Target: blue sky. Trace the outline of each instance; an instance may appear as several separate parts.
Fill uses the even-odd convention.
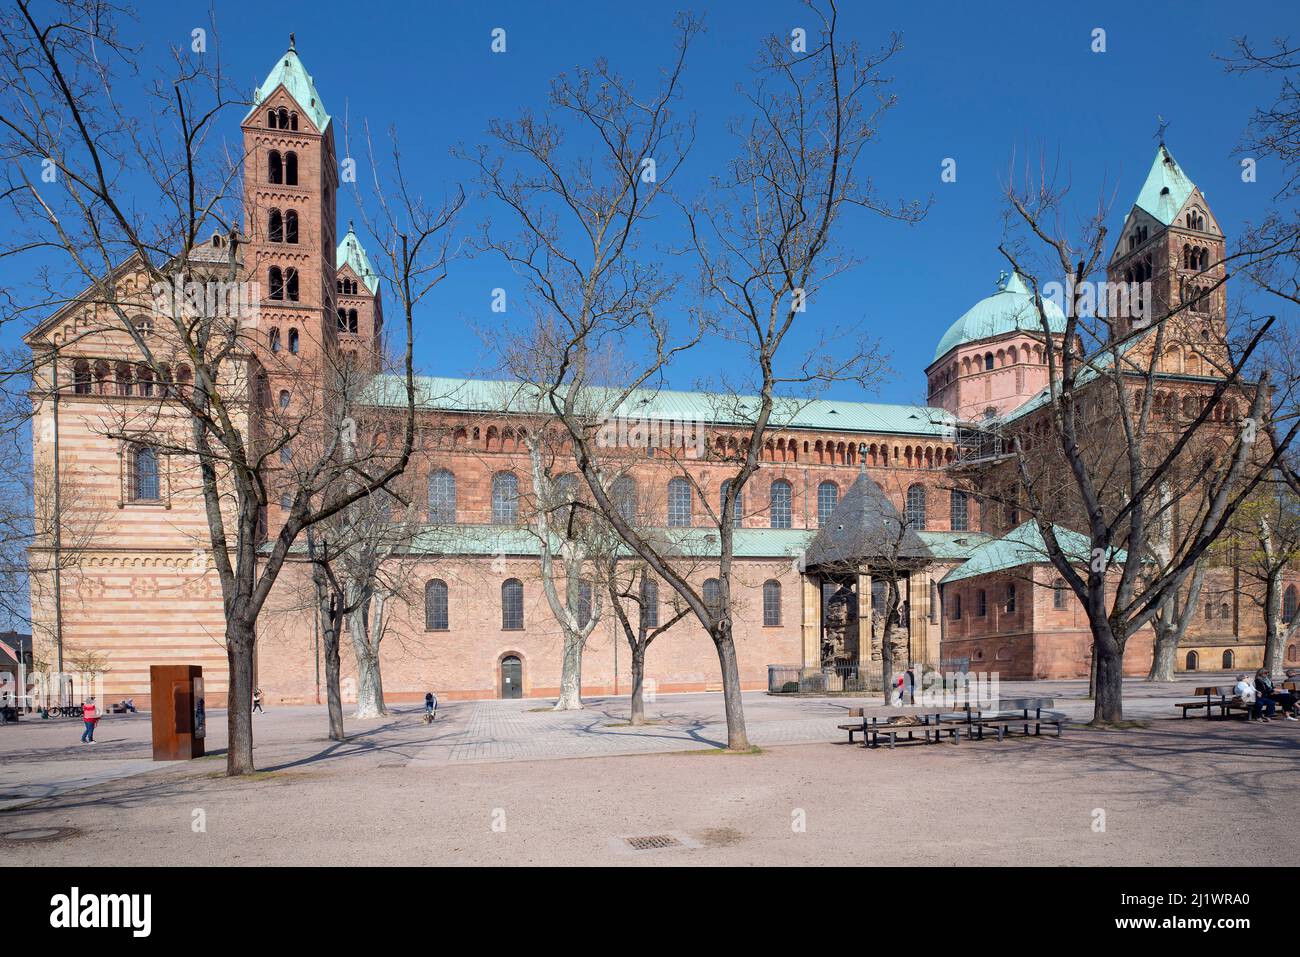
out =
[[[1237,146],[1253,106],[1272,102],[1276,80],[1228,76],[1212,55],[1229,53],[1230,38],[1244,33],[1258,40],[1300,32],[1293,2],[1226,3],[1206,1],[1101,4],[919,3],[844,2],[844,32],[873,47],[891,30],[901,31],[906,48],[891,68],[899,101],[864,161],[884,195],[935,200],[927,220],[912,227],[861,217],[846,222],[845,242],[866,261],[809,306],[808,327],[859,326],[884,340],[894,372],[873,396],[842,384],[831,395],[902,402],[923,400],[923,370],[948,324],[990,291],[1003,264],[995,248],[1002,234],[1002,187],[1012,155],[1058,155],[1080,209],[1086,212],[1102,193],[1113,200],[1110,229],[1117,230],[1153,160],[1157,113],[1169,121],[1167,143],[1183,168],[1202,189],[1230,238],[1247,221],[1260,217],[1271,201],[1276,171],[1262,162],[1257,184],[1241,183]],[[704,14],[708,28],[694,48],[685,78],[686,107],[698,114],[700,135],[681,188],[695,193],[732,153],[724,122],[743,108],[734,86],[745,79],[762,35],[812,23],[800,4],[786,0],[663,4],[277,1],[215,0],[226,70],[249,89],[264,78],[291,32],[329,112],[381,128],[396,123],[413,180],[432,197],[458,181],[471,186],[471,170],[450,155],[451,146],[482,143],[488,118],[515,116],[525,105],[541,109],[551,76],[605,55],[620,71],[649,85],[671,49],[673,13],[680,7]],[[448,281],[427,301],[418,321],[417,357],[423,372],[445,375],[474,374],[488,362],[476,328],[491,324],[490,297],[493,287],[519,288],[499,259],[457,262]],[[155,66],[207,19],[207,3],[148,1],[128,31]],[[728,355],[702,350],[673,371],[672,386],[706,385]],[[472,192],[463,224],[477,224],[492,212]],[[508,53],[488,49],[493,27],[507,29]],[[957,182],[940,182],[941,162],[957,160]],[[1092,30],[1106,29],[1107,52],[1091,52]],[[0,264],[0,283],[21,284],[13,264]],[[115,91],[130,106],[144,100],[120,85]],[[340,195],[340,221],[348,220],[350,197]],[[230,137],[237,141],[239,116],[230,113]],[[3,331],[11,343],[20,330]]]

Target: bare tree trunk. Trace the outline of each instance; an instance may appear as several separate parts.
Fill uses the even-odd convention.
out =
[[[1205,562],[1197,562],[1186,593],[1186,599],[1182,600],[1182,589],[1176,589],[1152,622],[1156,635],[1151,668],[1147,677],[1148,681],[1176,681],[1175,671],[1178,646],[1189,625],[1199,603],[1206,571]]]
[[[250,773],[255,770],[252,753],[253,743],[252,724],[253,662],[254,628],[235,616],[227,618],[226,638],[229,675],[227,706],[228,727],[227,774],[232,776]]]
[[[1172,612],[1173,599],[1168,599],[1169,613],[1163,613],[1153,624],[1155,635],[1152,663],[1147,677],[1147,681],[1176,681],[1175,668],[1178,647],[1182,633]]]
[[[354,717],[359,718],[376,718],[388,714],[384,700],[382,685],[382,678],[378,654],[359,650],[356,657],[358,676],[358,697]]]
[[[581,698],[581,676],[583,647],[585,638],[572,634],[566,626],[564,637],[562,675],[560,694],[553,710],[580,710],[584,707]]]
[[[1098,727],[1117,726],[1123,719],[1122,701],[1123,659],[1123,647],[1114,634],[1108,622],[1103,621],[1093,628],[1095,686],[1094,695],[1094,717],[1090,725]]]
[[[1284,660],[1284,647],[1292,631],[1282,619],[1282,599],[1284,566],[1280,564],[1270,570],[1265,587],[1264,615],[1266,626],[1265,644],[1263,665],[1274,678],[1285,677]]]
[[[632,685],[630,711],[630,725],[635,726],[645,725],[644,700],[643,688],[644,684],[645,651],[642,647],[633,649],[631,667]]]
[[[349,630],[352,640],[357,668],[358,694],[354,718],[376,718],[387,714],[383,693],[379,648],[379,643],[382,632],[385,600],[382,592],[376,595],[372,593],[354,603],[355,608],[348,617]],[[372,607],[375,615],[372,620]]]
[[[339,633],[340,623],[328,598],[321,601],[322,637],[322,647],[325,666],[329,736],[330,740],[345,741],[340,683],[340,637]]]
[[[728,749],[734,751],[744,751],[750,748],[745,725],[737,658],[733,641],[730,634],[730,617],[722,621],[723,633],[713,637],[718,654],[721,669],[728,738]]]

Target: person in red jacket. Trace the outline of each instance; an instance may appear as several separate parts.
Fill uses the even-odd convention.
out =
[[[99,719],[95,703],[94,697],[90,697],[87,701],[83,703],[83,718],[85,729],[81,738],[81,743],[93,743],[93,735],[95,727]]]

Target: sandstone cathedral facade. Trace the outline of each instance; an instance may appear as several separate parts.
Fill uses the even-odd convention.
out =
[[[808,402],[772,435],[736,518],[735,637],[744,687],[767,688],[770,664],[843,675],[880,666],[885,587],[896,582],[901,601],[891,632],[895,663],[999,672],[1003,678],[1083,677],[1088,673],[1090,637],[1084,612],[1047,562],[1032,523],[1004,499],[981,494],[998,476],[962,436],[1040,427],[1048,372],[1039,315],[1025,279],[1013,273],[950,326],[926,370],[928,405],[914,406],[833,400]],[[147,702],[151,664],[202,664],[214,701],[226,695],[223,596],[211,562],[203,498],[186,458],[159,448],[150,436],[185,424],[169,398],[191,384],[193,372],[182,354],[169,358],[161,377],[141,362],[135,342],[85,301],[74,301],[42,322],[26,339],[38,362],[33,391],[36,486],[59,488],[60,522],[85,530],[76,546],[45,536],[36,547],[48,555],[31,581],[34,635],[42,661],[93,651],[103,663],[105,695]],[[423,529],[398,556],[408,588],[392,605],[381,667],[390,700],[417,700],[428,689],[451,697],[546,696],[559,689],[562,635],[542,594],[537,541],[526,529],[529,460],[522,438],[528,415],[511,408],[507,383],[433,378],[421,380],[417,448],[405,480],[419,492]],[[308,371],[335,361],[376,369],[386,349],[382,286],[353,227],[339,235],[336,210],[339,177],[332,118],[293,46],[278,59],[243,122],[244,237],[238,267],[263,287],[237,415],[255,433],[261,409],[312,409]],[[1117,281],[1156,281],[1156,294],[1171,302],[1222,270],[1224,236],[1203,196],[1162,145],[1121,231],[1108,271]],[[657,465],[652,448],[629,476],[638,510],[666,529],[706,531],[710,521],[698,495],[717,497],[730,469],[723,455],[730,425],[707,394],[657,391],[638,411],[651,420],[703,422],[709,437],[690,463],[694,489]],[[321,694],[320,632],[303,566],[289,564],[259,622],[255,679],[272,703],[318,702]],[[1212,571],[1179,653],[1180,668],[1256,668],[1262,659],[1263,619],[1237,568],[1227,561]],[[1159,405],[1176,410],[1211,388],[1227,305],[1222,286],[1196,300],[1160,361]],[[717,657],[706,635],[689,615],[651,648],[646,674],[660,692],[720,688]],[[582,685],[587,694],[626,693],[630,687],[629,652],[611,615],[588,639]],[[1129,642],[1126,670],[1146,674],[1152,641],[1144,632]],[[130,297],[139,274],[128,261],[109,279]],[[286,503],[270,495],[262,528],[276,530]],[[206,255],[220,263],[229,252],[216,234]],[[891,547],[880,534],[891,523],[907,530]],[[1047,305],[1053,335],[1064,334],[1064,316]],[[651,601],[651,615],[668,614],[669,594]],[[1227,423],[1242,410],[1227,403],[1214,417]],[[153,335],[155,322],[142,310],[135,327]],[[1287,591],[1288,614],[1295,614],[1295,586]]]

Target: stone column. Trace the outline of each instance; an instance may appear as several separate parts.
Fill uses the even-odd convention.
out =
[[[821,585],[816,576],[806,572],[801,574],[802,610],[802,653],[801,668],[819,668],[821,664],[820,632],[821,618]]]
[[[873,633],[872,576],[867,573],[858,573],[857,578],[858,606],[858,653],[857,664],[860,669],[869,666],[871,662],[879,660],[877,640]]]

